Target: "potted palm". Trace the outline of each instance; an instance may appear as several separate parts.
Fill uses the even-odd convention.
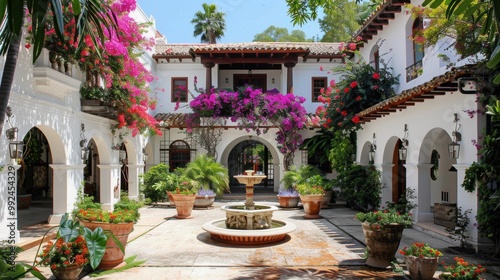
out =
[[[394,258],[396,252],[397,252],[404,228],[412,225],[412,218],[411,213],[399,213],[393,208],[389,208],[384,210],[376,210],[369,212],[360,212],[356,214],[356,219],[361,222],[366,244],[368,256],[366,262],[367,265],[378,268],[385,268],[389,266]]]
[[[214,158],[204,154],[199,154],[193,161],[188,163],[182,171],[184,177],[194,188],[199,190],[199,193],[195,201],[195,207],[210,207],[213,203],[216,195],[222,195],[224,192],[229,190],[229,179],[228,170],[221,164],[217,162]],[[213,191],[214,195],[208,195],[210,194],[209,190]]]
[[[310,165],[303,165],[299,167],[293,166],[285,172],[283,177],[281,181],[283,183],[283,187],[279,190],[278,194],[278,198],[279,206],[285,208],[293,208],[298,206],[299,200],[299,194],[296,189],[297,186],[306,182],[306,179],[316,175],[320,175],[321,171],[317,167]]]

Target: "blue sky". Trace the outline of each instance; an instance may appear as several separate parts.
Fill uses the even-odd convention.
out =
[[[289,32],[296,29],[304,31],[307,38],[319,36],[319,40],[322,36],[322,32],[317,21],[313,22],[309,22],[302,26],[293,26],[291,20],[287,14],[287,6],[285,0],[216,0],[212,1],[204,0],[138,0],[136,1],[148,16],[153,15],[156,21],[156,27],[167,39],[169,43],[200,43],[200,37],[193,37],[194,26],[191,22],[196,12],[202,10],[202,3],[216,4],[219,10],[225,13],[226,27],[225,35],[218,41],[222,43],[251,42],[256,34],[261,33],[271,25],[287,28]]]

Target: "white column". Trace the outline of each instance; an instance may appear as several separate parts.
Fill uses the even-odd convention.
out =
[[[467,230],[469,237],[466,241],[472,244],[476,247],[478,243],[479,239],[478,229],[476,228],[477,222],[476,217],[477,215],[478,207],[477,186],[475,191],[471,193],[467,192],[461,185],[464,181],[465,173],[470,164],[455,164],[453,165],[457,170],[457,207],[461,207],[462,215],[466,210],[471,209],[471,213],[467,214],[470,220]]]
[[[405,167],[406,171],[406,188],[411,188],[415,190],[414,192],[415,198],[412,202],[413,203],[418,204],[418,167],[416,164],[412,163],[407,163],[403,165]],[[414,221],[417,221],[418,213],[418,205],[417,208],[412,210],[413,218]]]
[[[127,165],[128,171],[128,194],[129,198],[138,200],[139,196],[139,175],[143,173],[144,168],[144,164],[129,164],[131,165]]]
[[[417,198],[417,222],[426,222],[433,221],[434,217],[433,213],[431,211],[431,193],[430,189],[431,183],[430,171],[434,164],[427,163],[417,165],[418,170],[418,181],[415,189]]]
[[[119,200],[120,190],[121,190],[120,183],[120,171],[121,165],[116,164],[112,165],[97,165],[100,170],[100,201],[101,205],[104,210],[113,211],[113,205]]]
[[[49,164],[53,171],[53,211],[48,220],[49,224],[58,224],[63,214],[71,212],[74,208],[77,197],[78,188],[82,187],[83,177],[83,168],[86,166],[82,164],[72,165]]]

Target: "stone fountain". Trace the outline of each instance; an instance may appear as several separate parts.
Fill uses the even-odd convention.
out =
[[[208,222],[203,225],[203,229],[210,233],[213,239],[227,243],[246,245],[258,245],[278,242],[284,239],[288,233],[293,231],[296,227],[292,224],[272,219],[272,212],[278,210],[277,206],[263,205],[255,205],[253,199],[254,189],[254,185],[259,183],[268,176],[256,174],[249,170],[245,175],[238,175],[233,177],[240,183],[245,184],[246,194],[246,200],[244,205],[226,205],[221,208],[226,214],[227,218]]]

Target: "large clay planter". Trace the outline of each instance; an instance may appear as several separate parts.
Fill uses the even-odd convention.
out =
[[[278,194],[278,198],[279,206],[283,208],[296,208],[298,204],[299,200],[299,197],[297,196],[279,196]]]
[[[212,206],[215,200],[215,195],[209,196],[203,196],[197,195],[194,203],[194,207],[201,208],[208,208]]]
[[[406,263],[410,276],[412,280],[428,280],[432,279],[437,269],[439,257],[433,257],[431,258],[427,257],[421,258],[414,256],[406,256]]]
[[[185,219],[192,218],[191,214],[193,209],[195,200],[197,195],[196,194],[190,195],[176,194],[172,194],[173,197],[175,202],[175,206],[177,211],[177,215],[175,217],[179,219]]]
[[[99,222],[90,222],[82,221],[81,223],[86,227],[92,230],[95,230],[95,228],[100,227],[105,231],[110,231],[119,240],[125,250],[129,234],[132,232],[134,223],[133,222],[127,223],[120,223],[116,224]],[[121,250],[115,242],[113,238],[108,238],[106,245],[105,253],[97,269],[109,270],[114,268],[118,266],[123,263],[125,252],[120,251]]]
[[[85,266],[81,265],[79,266],[75,265],[74,266],[70,266],[65,268],[60,268],[52,269],[51,267],[51,270],[55,278],[55,279],[62,280],[68,280],[79,279],[79,276]]]
[[[306,219],[317,219],[322,217],[319,214],[319,213],[321,209],[321,205],[323,198],[323,194],[319,195],[300,195],[300,197],[304,210],[305,214],[303,217]]]
[[[385,268],[391,265],[391,262],[394,258],[400,243],[404,227],[404,226],[398,224],[388,225],[381,227],[376,224],[371,224],[367,222],[363,222],[362,227],[365,239],[368,255],[366,262],[366,265],[378,268]]]

